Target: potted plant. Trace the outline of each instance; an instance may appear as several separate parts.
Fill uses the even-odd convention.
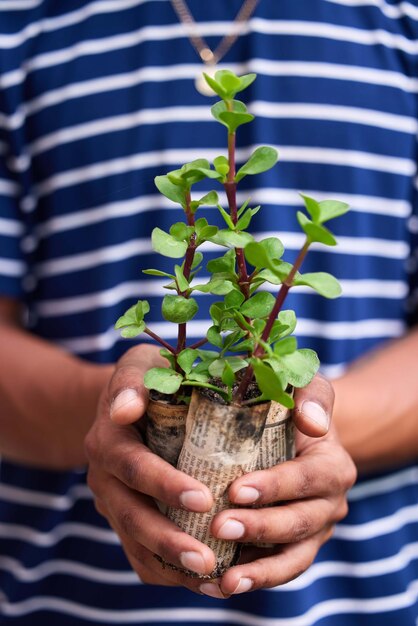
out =
[[[249,200],[239,207],[236,198],[237,186],[244,177],[261,173],[275,166],[278,156],[272,147],[257,147],[240,169],[236,168],[235,149],[237,128],[254,120],[245,104],[235,97],[255,80],[255,73],[239,77],[226,70],[216,72],[214,79],[205,75],[206,82],[221,99],[210,109],[216,121],[225,127],[227,135],[227,154],[218,156],[212,164],[202,157],[154,180],[163,196],[183,207],[185,219],[172,225],[168,233],[156,227],[152,233],[153,250],[164,256],[176,259],[172,273],[150,268],[143,273],[166,278],[168,294],[162,299],[162,315],[167,321],[178,325],[177,344],[172,346],[147,327],[145,319],[150,307],[144,299],[131,306],[115,325],[124,337],[132,338],[145,333],[162,346],[161,353],[167,361],[167,368],[150,368],[143,381],[150,392],[148,412],[147,442],[151,449],[177,467],[208,485],[213,494],[215,505],[209,513],[193,513],[179,509],[169,509],[166,514],[183,529],[214,549],[217,562],[211,577],[216,577],[237,561],[239,549],[235,542],[216,539],[210,535],[210,523],[215,513],[229,507],[227,491],[232,481],[244,473],[276,464],[294,455],[292,423],[288,413],[293,406],[292,389],[307,385],[318,370],[319,361],[315,351],[298,348],[295,336],[296,317],[294,312],[283,308],[289,289],[300,285],[309,286],[325,297],[334,298],[340,294],[340,286],[333,276],[323,272],[303,274],[299,271],[310,246],[316,242],[332,246],[337,242],[324,223],[345,213],[349,205],[334,200],[318,201],[302,194],[306,212],[298,211],[297,218],[306,239],[293,265],[283,260],[284,246],[278,238],[271,237],[258,241],[248,232],[252,219],[261,207],[251,207]],[[220,297],[209,309],[212,324],[200,341],[188,342],[187,323],[195,317],[199,308],[194,292],[208,293]],[[216,190],[197,198],[193,188],[204,179],[224,187],[228,208],[221,207]],[[203,265],[202,249],[209,243],[219,247],[221,253],[205,265],[210,278],[202,282],[197,277]],[[224,223],[222,228],[210,224],[202,214],[204,206],[217,207]]]

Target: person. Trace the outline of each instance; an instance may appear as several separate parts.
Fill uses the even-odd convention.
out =
[[[210,506],[210,496],[205,488],[149,453],[131,424],[145,411],[143,372],[159,358],[155,346],[122,342],[112,327],[119,314],[141,295],[149,299],[156,326],[170,340],[170,327],[159,318],[160,283],[140,277],[140,267],[151,267],[149,238],[153,225],[166,226],[182,213],[164,202],[153,187],[153,177],[205,153],[210,159],[223,151],[224,137],[208,116],[208,99],[195,90],[195,78],[204,68],[170,0],[78,0],[70,5],[42,0],[0,2],[0,108],[1,358],[0,613],[4,624],[151,624],[178,623],[343,625],[415,626],[417,611],[417,393],[415,356],[418,336],[412,325],[415,311],[417,223],[414,178],[416,170],[416,9],[411,3],[337,0],[261,1],[220,64],[240,72],[257,71],[258,77],[249,93],[249,107],[258,119],[242,133],[237,158],[243,161],[254,144],[278,145],[282,161],[276,169],[243,186],[243,195],[264,206],[254,223],[254,234],[279,232],[291,256],[300,244],[294,208],[301,204],[297,191],[348,201],[353,210],[336,224],[339,245],[335,251],[314,250],[302,269],[330,269],[342,280],[343,298],[330,304],[303,290],[290,295],[288,306],[297,310],[299,343],[318,349],[325,374],[334,378],[335,398],[334,423],[325,436],[333,396],[322,377],[300,395],[295,416],[300,430],[297,460],[242,478],[231,487],[232,509],[215,520],[213,531],[221,535],[224,523],[244,541],[260,537],[278,545],[269,556],[254,555],[213,583],[188,579],[161,567],[152,554],[207,572],[211,555],[196,541],[173,529],[153,505],[153,498],[198,510]],[[214,47],[229,33],[242,1],[203,3],[187,0],[197,31]],[[261,493],[256,503],[280,503],[261,512],[239,498],[239,486]],[[350,509],[344,521],[334,526],[346,512],[344,494],[355,478],[350,458],[338,442],[337,432],[362,475],[349,495]],[[89,460],[89,481],[95,497],[86,486],[86,453]],[[198,339],[201,321],[191,328]]]

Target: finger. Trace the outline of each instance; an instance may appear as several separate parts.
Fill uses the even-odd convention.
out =
[[[99,476],[101,470],[108,474],[114,475],[124,484],[133,490],[146,494],[168,505],[197,512],[209,511],[213,504],[213,499],[208,487],[197,480],[176,469],[171,465],[153,453],[141,442],[138,434],[134,428],[114,425],[111,439],[112,445],[100,445],[100,432],[96,431],[95,438],[86,438],[86,448],[87,458],[91,461],[88,476],[89,486],[96,495],[100,489],[106,489],[106,485],[102,485]],[[107,425],[106,440],[110,437]]]
[[[122,533],[120,538],[125,553],[131,565],[140,578],[142,582],[149,584],[171,586],[183,586],[196,593],[199,593],[200,580],[198,577],[194,578],[172,569],[155,558],[154,554],[143,546],[134,542],[128,537]]]
[[[147,370],[155,366],[166,366],[168,362],[159,355],[159,350],[154,346],[143,344],[127,351],[125,355],[119,361],[114,374],[109,384],[110,417],[115,422],[119,424],[129,424],[138,420],[144,414],[148,399],[148,392],[143,383],[143,379]]]
[[[261,588],[269,588],[284,584],[298,577],[311,565],[321,545],[332,536],[332,527],[327,527],[315,535],[297,543],[284,546],[278,554],[257,559],[251,562],[234,567],[227,571],[222,578],[219,586],[221,593],[227,596]]]
[[[215,557],[211,549],[186,533],[158,511],[156,504],[151,499],[131,491],[113,477],[108,477],[106,495],[101,497],[119,536],[129,537],[133,542],[146,548],[153,554],[159,555],[164,562],[172,564],[181,569],[188,569],[200,575],[209,575],[215,567]]]
[[[295,408],[293,412],[293,418],[297,428],[306,435],[313,437],[320,437],[324,435],[328,432],[334,401],[334,391],[330,381],[320,374],[317,374],[311,382],[304,388],[295,390]]]
[[[238,541],[247,543],[260,542],[279,544],[298,542],[318,533],[324,527],[335,523],[344,517],[348,510],[345,498],[341,496],[340,498],[331,500],[321,498],[299,501],[277,507],[270,507],[258,509],[229,509],[218,514],[214,519],[211,526],[211,531],[213,535],[221,539]]]
[[[329,496],[347,491],[354,483],[356,475],[354,464],[346,451],[339,445],[321,441],[305,451],[304,454],[284,463],[275,466],[266,470],[262,470],[247,474],[234,481],[229,490],[229,498],[232,503],[243,505],[260,505],[269,504],[281,501],[296,500],[317,496]]]

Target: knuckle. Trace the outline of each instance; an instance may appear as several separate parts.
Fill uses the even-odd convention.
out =
[[[139,454],[135,457],[131,456],[124,458],[121,463],[120,468],[119,474],[122,481],[127,485],[133,488],[137,489],[142,481],[142,466]]]
[[[312,530],[312,523],[310,518],[304,513],[299,513],[295,518],[292,527],[291,533],[292,541],[298,542],[304,539],[310,535]]]
[[[336,521],[340,521],[344,518],[345,518],[348,513],[349,507],[348,508],[348,503],[346,499],[344,499],[338,508],[336,512]]]
[[[310,494],[312,490],[313,482],[314,479],[311,471],[302,464],[301,464],[299,468],[299,473],[296,490],[296,496],[300,498],[304,498]]]
[[[87,476],[86,481],[89,488],[94,494],[97,494],[99,490],[99,481],[96,472],[92,471],[93,470],[89,467],[87,474]]]
[[[141,526],[140,516],[137,509],[130,507],[120,512],[118,518],[118,523],[123,533],[131,537],[136,535],[138,530]]]
[[[92,461],[96,457],[98,448],[96,439],[91,429],[86,436],[84,440],[84,450],[88,461]]]
[[[251,536],[255,536],[256,541],[262,541],[266,539],[268,532],[268,528],[265,517],[261,514],[261,515],[257,516],[256,520],[257,520],[255,524],[248,521],[245,525],[246,531],[246,535]]]

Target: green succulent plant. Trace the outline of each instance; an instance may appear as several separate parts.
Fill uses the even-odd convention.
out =
[[[162,346],[161,353],[167,360],[168,368],[153,368],[148,371],[144,381],[147,388],[172,397],[174,401],[188,402],[192,387],[205,387],[216,391],[228,403],[245,404],[274,400],[289,408],[293,408],[293,398],[288,391],[290,387],[302,387],[308,384],[318,370],[319,361],[315,351],[308,349],[299,349],[293,333],[297,324],[294,311],[282,309],[289,290],[295,286],[308,286],[326,298],[337,298],[341,291],[339,283],[332,275],[322,272],[301,274],[300,267],[312,243],[334,246],[337,242],[325,223],[347,212],[348,204],[334,200],[318,201],[301,193],[306,210],[297,212],[298,222],[305,235],[305,241],[293,265],[283,260],[284,246],[278,238],[270,237],[257,241],[248,231],[252,219],[261,207],[250,207],[248,199],[241,207],[237,205],[237,186],[244,177],[260,174],[274,167],[278,159],[277,150],[267,146],[257,147],[243,166],[236,170],[235,148],[237,128],[254,120],[243,102],[234,98],[256,79],[255,73],[239,77],[227,70],[217,71],[214,78],[205,75],[206,82],[221,99],[211,108],[212,116],[227,130],[227,154],[216,157],[212,163],[203,158],[184,164],[181,168],[156,177],[155,184],[162,195],[183,208],[185,221],[173,223],[168,233],[156,227],[152,234],[152,246],[156,253],[178,260],[171,274],[155,269],[144,270],[145,274],[167,278],[165,288],[171,292],[162,299],[162,314],[165,320],[178,326],[177,346],[173,347],[146,326],[145,318],[150,308],[147,301],[141,300],[132,306],[117,320],[115,328],[120,330],[123,337],[131,338],[146,333]],[[193,292],[209,293],[221,298],[210,306],[211,324],[204,338],[191,344],[187,343],[187,323],[195,317],[200,308]],[[193,186],[206,178],[225,189],[228,206],[222,208],[215,190],[199,198],[192,197]],[[210,279],[200,284],[196,277],[203,264],[203,255],[199,248],[207,242],[218,245],[222,254],[205,264]],[[205,206],[217,207],[224,222],[223,228],[212,225],[201,214]],[[259,394],[246,400],[247,388],[255,380]],[[277,286],[276,295],[262,289],[267,284]],[[210,349],[201,347],[209,343]]]

